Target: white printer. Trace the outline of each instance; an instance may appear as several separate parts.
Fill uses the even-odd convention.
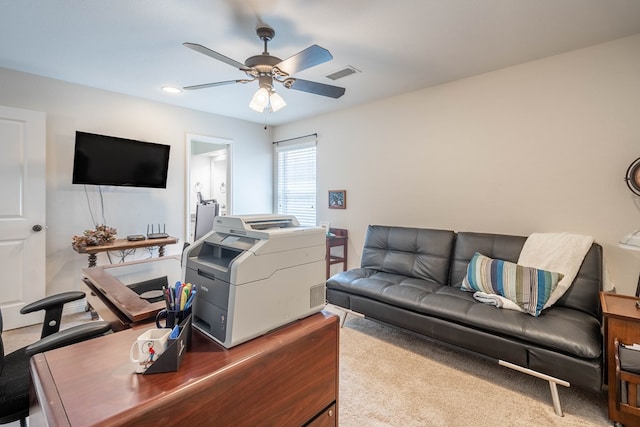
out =
[[[325,269],[326,239],[324,229],[317,227],[302,227],[294,216],[272,215],[248,215],[244,216],[219,216],[215,218],[213,230],[185,249],[182,260],[185,281],[198,286],[193,308],[193,326],[228,348],[232,347],[290,322],[307,316],[323,309],[325,305]]]

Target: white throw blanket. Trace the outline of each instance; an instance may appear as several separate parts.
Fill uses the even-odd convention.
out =
[[[518,311],[525,312],[525,310],[509,299],[497,294],[491,294],[480,291],[476,291],[473,295],[474,299],[482,303],[495,306],[495,307]]]
[[[551,294],[544,308],[548,308],[561,298],[573,282],[581,266],[585,256],[594,242],[594,237],[567,233],[533,233],[527,239],[519,256],[518,264],[554,272],[562,273],[564,277],[559,282],[556,288]]]

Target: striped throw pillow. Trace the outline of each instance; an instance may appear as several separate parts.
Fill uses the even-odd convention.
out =
[[[492,259],[476,252],[469,263],[461,288],[468,291],[478,291],[490,294],[499,295],[513,302],[526,312],[535,316],[539,316],[547,300],[563,276],[561,273],[551,272],[521,265],[502,260]]]

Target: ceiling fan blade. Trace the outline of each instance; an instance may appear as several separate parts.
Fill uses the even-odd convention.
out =
[[[345,88],[334,86],[316,82],[299,79],[290,79],[294,81],[289,85],[285,85],[285,87],[296,90],[310,93],[329,97],[334,98],[338,98],[342,96],[345,92]]]
[[[191,90],[208,88],[213,87],[226,85],[238,83],[247,83],[253,80],[241,79],[239,80],[233,80],[217,82],[197,85],[195,85],[183,87],[183,90]]]
[[[291,75],[295,73],[331,60],[333,57],[329,51],[317,45],[313,45],[298,53],[278,63],[275,67],[286,74]]]
[[[206,47],[199,44],[186,42],[183,45],[195,51],[203,54],[218,60],[232,66],[233,67],[245,71],[250,70],[250,68],[239,62],[225,56]]]

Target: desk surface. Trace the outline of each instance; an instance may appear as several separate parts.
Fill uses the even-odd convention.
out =
[[[158,281],[157,289],[161,289],[162,283],[169,285],[181,280],[181,262],[179,256],[172,256],[132,262],[87,268],[82,270],[83,275],[91,284],[93,289],[101,294],[106,298],[123,314],[133,322],[138,322],[155,316],[158,311],[166,307],[164,301],[148,302],[129,287],[145,282]]]
[[[31,366],[37,405],[31,408],[34,425],[46,419],[48,425],[65,426],[116,425],[265,425],[302,425],[336,401],[338,389],[338,317],[322,312],[292,323],[265,335],[230,349],[225,349],[196,330],[192,333],[192,348],[186,354],[178,372],[145,375],[135,374],[129,355],[130,345],[142,331],[132,329],[33,356]]]

